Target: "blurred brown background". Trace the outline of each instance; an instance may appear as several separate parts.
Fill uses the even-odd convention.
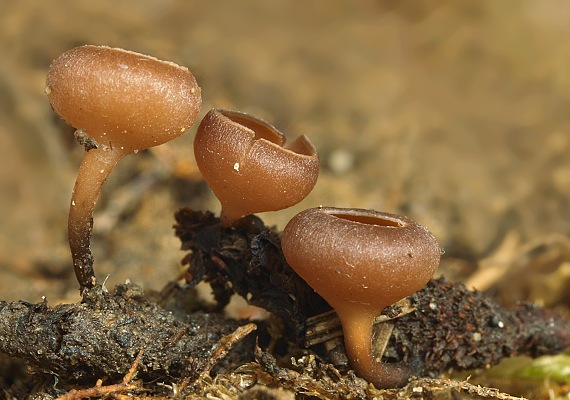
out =
[[[292,215],[304,208],[321,205],[369,208],[406,214],[429,226],[447,252],[442,266],[452,279],[466,279],[485,268],[503,273],[487,282],[499,286],[510,274],[523,282],[509,279],[515,296],[553,305],[568,300],[570,248],[567,236],[570,232],[570,3],[566,0],[475,1],[319,0],[296,2],[149,0],[71,0],[49,1],[0,1],[0,208],[0,300],[23,299],[36,302],[45,294],[51,302],[79,298],[66,241],[66,223],[70,194],[82,153],[70,130],[52,113],[43,91],[46,72],[52,59],[72,47],[87,43],[121,47],[188,65],[202,86],[204,115],[212,106],[239,109],[269,120],[291,137],[306,133],[318,147],[323,171],[314,192],[297,207],[262,216],[269,223],[283,227]],[[156,290],[178,275],[182,253],[172,230],[173,212],[182,205],[219,211],[219,206],[200,179],[193,160],[192,143],[195,128],[175,142],[123,160],[105,186],[96,211],[93,245],[97,275],[109,287],[128,279]],[[540,297],[527,281],[547,282],[554,279],[561,294],[555,300]],[[536,262],[536,252],[548,258]]]

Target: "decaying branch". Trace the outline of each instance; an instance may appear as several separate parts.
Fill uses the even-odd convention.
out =
[[[0,353],[25,360],[32,370],[57,377],[60,384],[69,381],[91,384],[102,378],[100,387],[120,381],[136,364],[138,377],[145,382],[153,380],[180,380],[189,388],[194,380],[223,368],[227,371],[257,359],[267,373],[269,353],[254,351],[254,325],[198,311],[188,314],[174,305],[169,312],[146,298],[139,286],[125,283],[109,293],[98,285],[85,292],[82,303],[51,307],[46,303],[0,302]],[[386,362],[406,362],[417,376],[435,376],[449,369],[471,369],[496,364],[504,357],[523,354],[534,356],[561,352],[570,345],[570,323],[549,310],[528,304],[507,311],[484,295],[440,278],[432,281],[422,290],[386,310],[378,319],[377,330],[384,332],[377,344],[378,355]],[[176,233],[182,240],[184,248],[193,252],[184,259],[188,264],[187,287],[203,280],[211,282],[221,309],[234,292],[281,318],[285,327],[280,334],[282,340],[309,345],[326,362],[332,362],[333,380],[348,369],[344,357],[340,325],[326,303],[287,265],[280,250],[279,233],[264,226],[259,218],[251,217],[238,228],[223,228],[212,214],[183,209],[177,213]],[[262,323],[256,328],[267,337],[266,327]],[[275,369],[275,374],[283,374],[283,370]],[[356,380],[349,385],[361,385]]]
[[[142,352],[137,371],[142,379],[163,379],[198,375],[206,369],[210,370],[213,366],[211,360],[217,361],[221,359],[218,340],[237,329],[240,324],[236,321],[214,314],[192,313],[184,321],[176,319],[172,314],[146,299],[140,287],[132,284],[119,285],[113,294],[107,293],[100,285],[90,289],[80,304],[65,304],[50,308],[47,303],[33,304],[20,301],[10,303],[0,302],[0,352],[25,360],[33,370],[60,377],[59,381],[69,380],[81,382],[93,382],[100,377],[115,381],[127,374],[138,354]],[[251,358],[253,339],[248,343],[249,351],[242,349],[234,354],[234,367]],[[224,347],[225,355],[232,346],[247,345],[243,343]],[[253,330],[249,326],[247,333]]]
[[[570,345],[570,323],[549,310],[530,304],[523,304],[514,310],[506,310],[480,292],[467,290],[463,284],[450,283],[441,278],[432,281],[422,290],[409,297],[405,307],[406,315],[400,305],[389,307],[380,319],[392,319],[393,328],[385,349],[379,352],[387,362],[403,361],[410,364],[416,375],[435,376],[452,367],[458,370],[478,368],[496,364],[503,358],[516,355],[536,356],[559,353]],[[221,227],[218,219],[208,212],[197,212],[182,208],[176,214],[176,233],[182,242],[182,248],[191,251],[183,261],[188,264],[187,281],[191,286],[203,280],[210,283],[222,307],[234,292],[245,298],[252,304],[263,308],[282,318],[287,328],[283,333],[289,340],[303,342],[307,345],[325,343],[329,359],[338,366],[347,364],[342,346],[340,325],[334,313],[320,314],[331,309],[287,264],[281,251],[279,232],[264,226],[261,220],[253,216],[239,229]],[[322,350],[320,355],[327,356]]]

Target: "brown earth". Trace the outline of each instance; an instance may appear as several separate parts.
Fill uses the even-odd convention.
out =
[[[46,296],[51,304],[79,301],[66,240],[68,202],[82,153],[70,130],[52,112],[43,91],[49,62],[68,49],[86,43],[123,47],[189,66],[203,89],[202,117],[212,106],[242,110],[268,120],[291,137],[306,133],[319,149],[322,168],[318,184],[306,200],[289,210],[261,215],[265,222],[282,228],[297,211],[319,205],[368,208],[409,215],[429,227],[446,250],[440,270],[451,280],[459,280],[488,292],[507,306],[526,299],[568,313],[570,301],[570,73],[570,4],[563,0],[503,2],[494,1],[442,2],[427,0],[402,3],[395,0],[276,2],[119,1],[0,1],[0,161],[0,209],[0,301],[23,300],[36,303]],[[196,128],[170,144],[124,159],[106,184],[96,212],[93,245],[97,275],[109,288],[128,279],[149,289],[160,289],[180,274],[183,253],[172,229],[174,211],[182,206],[219,211],[218,203],[202,182],[193,159],[192,140]]]

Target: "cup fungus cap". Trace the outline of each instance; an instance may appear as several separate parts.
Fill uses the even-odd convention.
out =
[[[406,217],[372,210],[329,208],[306,209],[291,220],[283,231],[282,246],[285,257],[294,270],[332,306],[337,310],[347,307],[373,308],[379,314],[384,308],[421,289],[433,275],[439,263],[440,249],[436,239],[425,227]]]
[[[183,134],[193,123],[197,117],[201,102],[201,91],[193,75],[187,68],[149,56],[122,49],[103,46],[86,45],[71,49],[60,56],[51,64],[46,81],[46,93],[55,112],[69,124],[79,129],[83,129],[100,144],[112,146],[121,146],[128,152],[144,149],[167,142]]]
[[[222,205],[222,224],[231,225],[244,216],[259,212],[280,210],[292,206],[305,198],[315,185],[319,171],[319,160],[315,148],[306,136],[301,136],[288,147],[284,147],[285,138],[281,132],[267,122],[242,112],[228,110],[214,109],[209,111],[199,125],[194,143],[194,148],[197,164],[202,174]]]

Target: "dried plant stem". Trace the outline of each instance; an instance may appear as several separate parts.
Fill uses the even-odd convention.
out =
[[[94,272],[93,265],[94,259],[91,251],[90,242],[93,225],[93,212],[103,184],[114,167],[126,153],[121,149],[101,145],[90,150],[86,150],[84,156],[73,191],[70,208],[68,227],[68,237],[75,273],[79,283],[81,292],[96,285],[97,281]]]
[[[96,385],[90,388],[79,390],[72,390],[68,393],[55,399],[58,400],[78,400],[90,397],[100,397],[139,390],[143,387],[140,382],[131,383],[134,378],[143,353],[141,349],[128,372],[124,377],[121,383],[111,385],[103,386],[101,380],[98,380]]]

